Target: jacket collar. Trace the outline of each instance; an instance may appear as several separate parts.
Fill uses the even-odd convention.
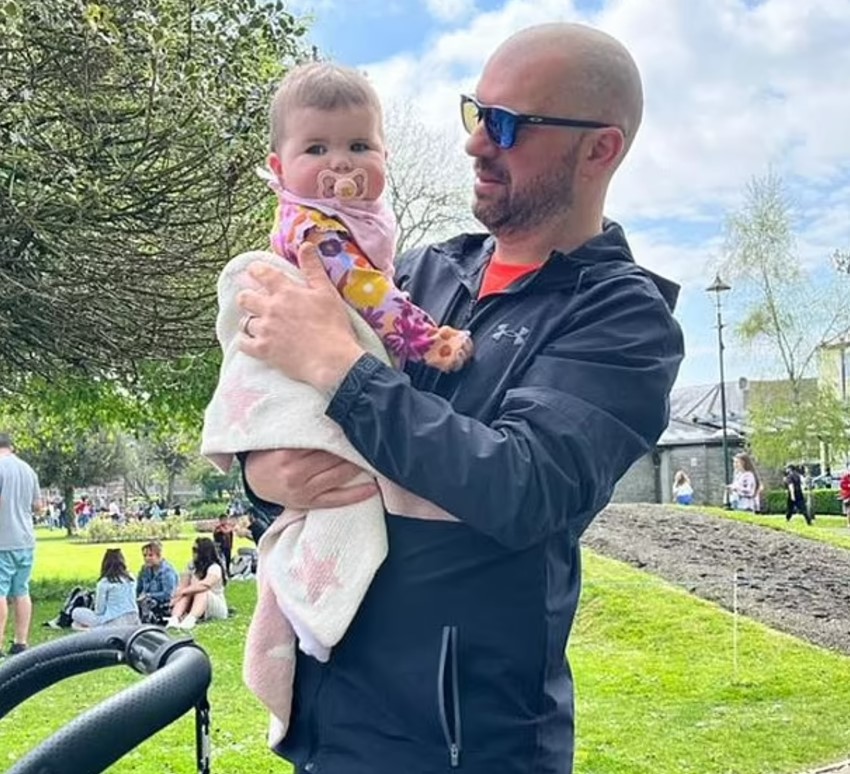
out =
[[[534,292],[538,290],[574,289],[583,276],[614,270],[634,268],[648,276],[658,289],[670,309],[674,309],[679,290],[678,285],[642,267],[636,265],[622,227],[613,220],[604,219],[602,232],[571,252],[553,251],[541,269],[525,277],[516,285],[515,290]],[[436,248],[444,253],[453,267],[460,281],[472,296],[476,296],[481,283],[483,272],[495,249],[495,238],[485,233],[462,234],[440,245]]]

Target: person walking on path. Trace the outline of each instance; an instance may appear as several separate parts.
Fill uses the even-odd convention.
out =
[[[0,432],[0,658],[4,655],[2,649],[10,605],[14,612],[15,623],[13,640],[8,653],[13,655],[26,650],[32,614],[32,605],[29,589],[35,550],[34,519],[42,510],[39,481],[35,471],[15,454],[10,436]]]
[[[784,481],[786,489],[786,504],[785,519],[789,522],[795,513],[801,514],[805,519],[807,524],[811,524],[813,520],[806,503],[806,499],[803,488],[803,480],[798,470],[794,466],[790,465],[786,469],[786,475]]]

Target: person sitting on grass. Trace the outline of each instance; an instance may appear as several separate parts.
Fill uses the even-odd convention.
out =
[[[219,558],[215,545],[210,538],[201,537],[196,540],[193,546],[193,559],[172,598],[172,614],[166,623],[166,627],[191,630],[199,620],[227,619],[228,610],[224,592],[226,581],[224,569]]]
[[[142,552],[144,564],[139,574],[136,584],[136,595],[140,607],[149,607],[154,613],[157,619],[164,620],[169,614],[172,597],[178,586],[179,580],[179,575],[172,565],[162,555],[162,545],[157,539],[142,545]]]
[[[226,577],[230,578],[231,570],[230,571],[235,530],[234,526],[231,522],[228,513],[222,513],[213,531],[213,540],[218,550],[223,563]]]
[[[135,581],[128,571],[122,551],[116,548],[106,550],[102,561],[100,575],[96,588],[94,610],[84,607],[76,607],[72,613],[72,629],[81,630],[106,626],[136,625],[141,624],[136,604]]]

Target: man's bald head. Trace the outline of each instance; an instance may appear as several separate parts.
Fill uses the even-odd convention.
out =
[[[516,65],[526,64],[541,77],[551,80],[551,107],[570,110],[570,117],[601,121],[617,126],[622,130],[625,138],[624,153],[628,150],[640,125],[643,108],[643,96],[640,75],[632,56],[622,44],[610,35],[584,25],[565,23],[552,23],[527,28],[511,36],[496,51],[489,62],[512,62]]]

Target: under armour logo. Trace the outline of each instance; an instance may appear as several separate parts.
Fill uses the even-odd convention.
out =
[[[527,336],[531,330],[523,326],[517,331],[509,330],[507,324],[498,324],[496,332],[492,335],[492,339],[498,341],[505,337],[513,340],[514,346],[521,346],[525,341]]]

